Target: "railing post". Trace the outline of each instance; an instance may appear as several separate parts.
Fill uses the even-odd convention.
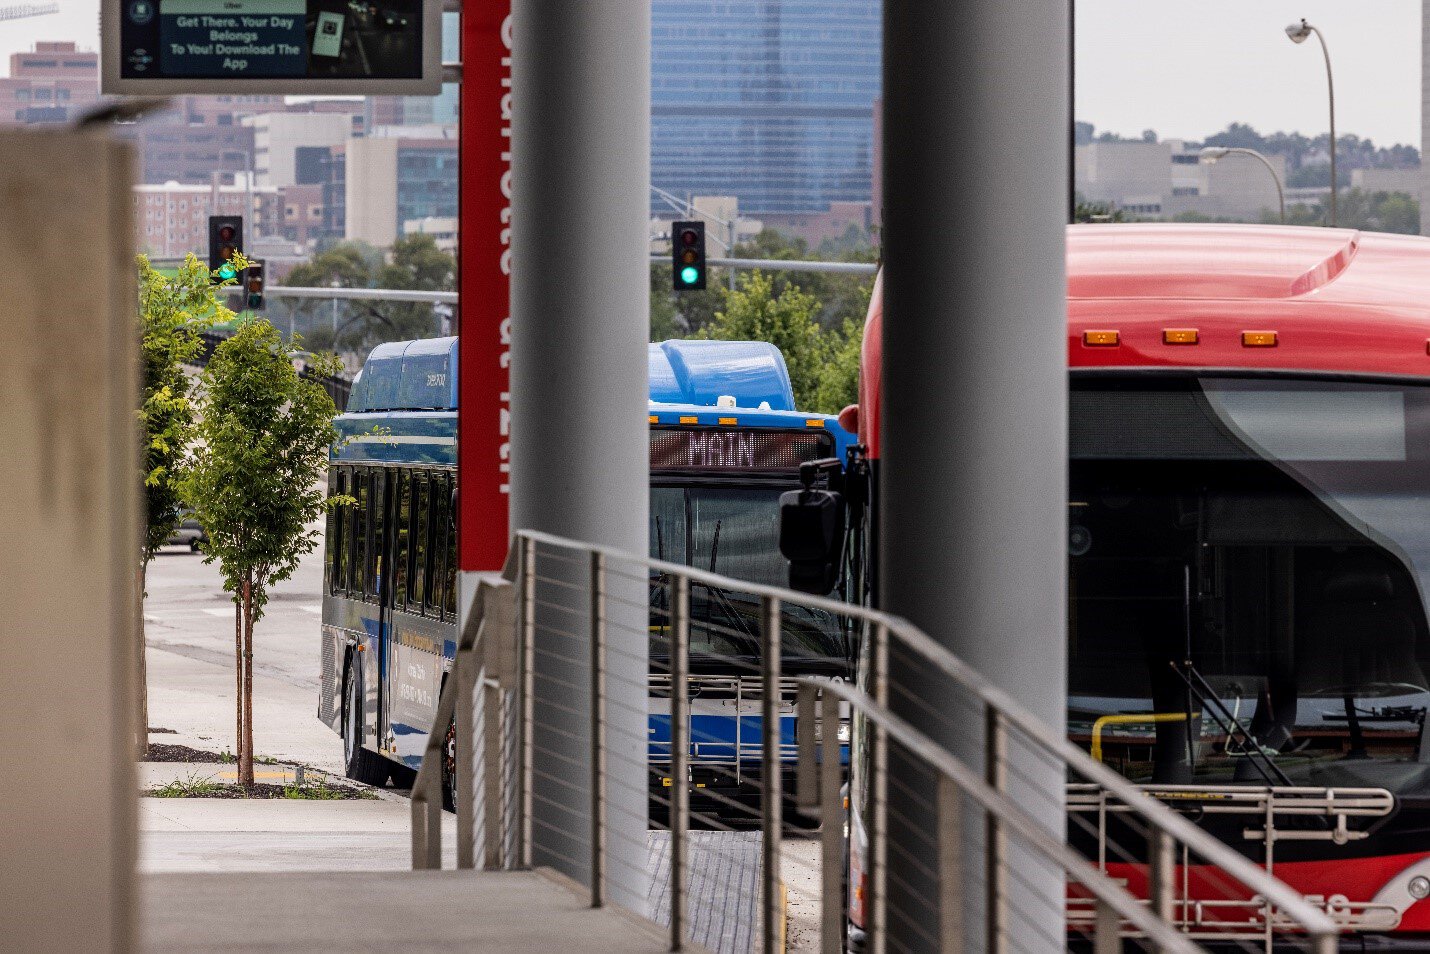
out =
[[[1121,920],[1113,908],[1099,897],[1095,901],[1095,912],[1093,946],[1093,954],[1121,954],[1123,949],[1120,934]]]
[[[1148,868],[1149,898],[1153,910],[1158,918],[1164,921],[1171,922],[1173,915],[1173,846],[1170,834],[1160,828],[1152,830],[1149,834],[1149,851]]]
[[[683,577],[673,577],[670,653],[671,682],[670,686],[670,771],[671,775],[670,836],[670,951],[683,950],[685,932],[686,898],[687,839],[689,804],[689,724],[688,701],[689,642],[689,580]]]
[[[604,905],[606,875],[606,747],[605,674],[606,658],[605,579],[605,558],[601,552],[593,552],[590,556],[591,589],[590,594],[590,746],[591,774],[591,906],[598,909]]]
[[[763,951],[768,954],[778,951],[783,930],[783,910],[779,891],[781,854],[780,845],[782,825],[780,691],[781,657],[780,616],[780,599],[765,595],[761,598],[762,672],[762,865],[762,900]]]
[[[986,816],[985,849],[986,911],[986,948],[989,954],[1003,954],[1007,949],[1007,838],[1001,822],[993,812],[987,812]],[[990,703],[985,706],[985,777],[989,785],[1000,794],[1006,794],[1007,780],[1006,764],[1007,752],[1007,733],[1001,714]]]
[[[519,586],[518,599],[520,679],[520,737],[521,741],[520,772],[519,867],[530,869],[533,865],[534,697],[535,572],[536,566],[535,540],[519,536]]]
[[[448,678],[457,680],[457,692],[454,718],[456,733],[456,768],[457,862],[458,869],[471,869],[476,867],[476,844],[491,823],[491,806],[483,804],[479,813],[477,798],[477,777],[484,777],[486,766],[478,763],[476,738],[495,728],[486,726],[485,714],[476,707],[477,692],[484,674],[477,671],[475,646],[472,650],[463,649],[460,638],[454,659],[454,671]],[[432,731],[446,731],[446,727],[433,726]]]
[[[887,731],[877,724],[871,733],[870,824],[868,869],[869,873],[869,897],[866,901],[866,926],[871,954],[885,954],[887,922],[886,912],[887,882],[887,796],[888,754]],[[875,702],[882,707],[888,708],[888,652],[889,630],[885,623],[879,622],[874,625],[870,659],[872,671],[870,675]]]
[[[962,830],[962,814],[961,793],[951,778],[941,774],[938,778],[937,797],[938,916],[941,954],[959,954],[963,949],[964,936]]]
[[[819,717],[817,708],[818,690],[814,685],[800,682],[796,694],[796,727],[797,743],[796,784],[796,806],[804,815],[817,816],[822,807],[821,792],[819,786],[822,776],[819,772],[816,750],[815,726]],[[821,732],[827,730],[823,723],[819,723]]]
[[[821,718],[821,738],[818,795],[823,808],[821,830],[822,908],[821,929],[821,951],[825,954],[839,954],[844,950],[843,937],[845,921],[844,899],[844,828],[840,793],[841,745],[838,735],[840,726],[838,697],[833,692],[823,692]],[[813,721],[807,725],[802,719],[796,725],[802,740],[808,728],[811,738]]]

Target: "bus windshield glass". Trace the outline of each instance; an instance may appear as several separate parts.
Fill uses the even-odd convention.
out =
[[[686,565],[759,584],[785,587],[788,570],[778,546],[779,496],[788,486],[653,486],[650,496],[650,553],[658,559]],[[760,604],[749,593],[694,585],[691,594],[691,656],[756,659],[760,652]],[[782,609],[782,644],[784,658],[809,662],[842,661],[846,656],[840,622],[828,613],[787,604]],[[668,589],[662,580],[652,578],[652,656],[667,656]]]
[[[1388,787],[1429,792],[1430,635],[1423,603],[1430,579],[1430,388],[1299,376],[1246,376],[1074,373],[1070,413],[1069,732],[1096,756],[1138,782]]]

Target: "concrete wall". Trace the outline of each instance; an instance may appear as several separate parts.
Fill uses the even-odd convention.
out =
[[[5,545],[0,550],[0,722],[4,727],[0,836],[0,948],[30,952],[124,951],[132,948],[136,838],[134,759],[139,487],[138,438],[135,420],[138,362],[132,236],[133,160],[127,146],[72,132],[0,133],[0,401],[6,409],[6,460],[0,506]]]

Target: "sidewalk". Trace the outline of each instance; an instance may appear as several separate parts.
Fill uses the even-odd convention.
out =
[[[406,799],[391,795],[374,800],[331,800],[179,798],[140,798],[140,872],[406,871],[411,869],[409,805]],[[455,867],[455,817],[444,816],[443,840],[447,867]]]

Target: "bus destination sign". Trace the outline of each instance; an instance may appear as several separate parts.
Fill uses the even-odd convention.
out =
[[[650,432],[651,471],[688,470],[723,471],[727,470],[758,471],[796,471],[801,464],[831,456],[833,452],[833,440],[823,431],[800,431],[708,429],[699,428],[681,429],[652,428]]]
[[[438,47],[441,5],[413,0],[382,0],[360,3],[343,0],[104,0],[105,29],[103,83],[105,93],[146,93],[261,92],[288,94],[335,92],[359,94],[440,92],[441,72]]]

